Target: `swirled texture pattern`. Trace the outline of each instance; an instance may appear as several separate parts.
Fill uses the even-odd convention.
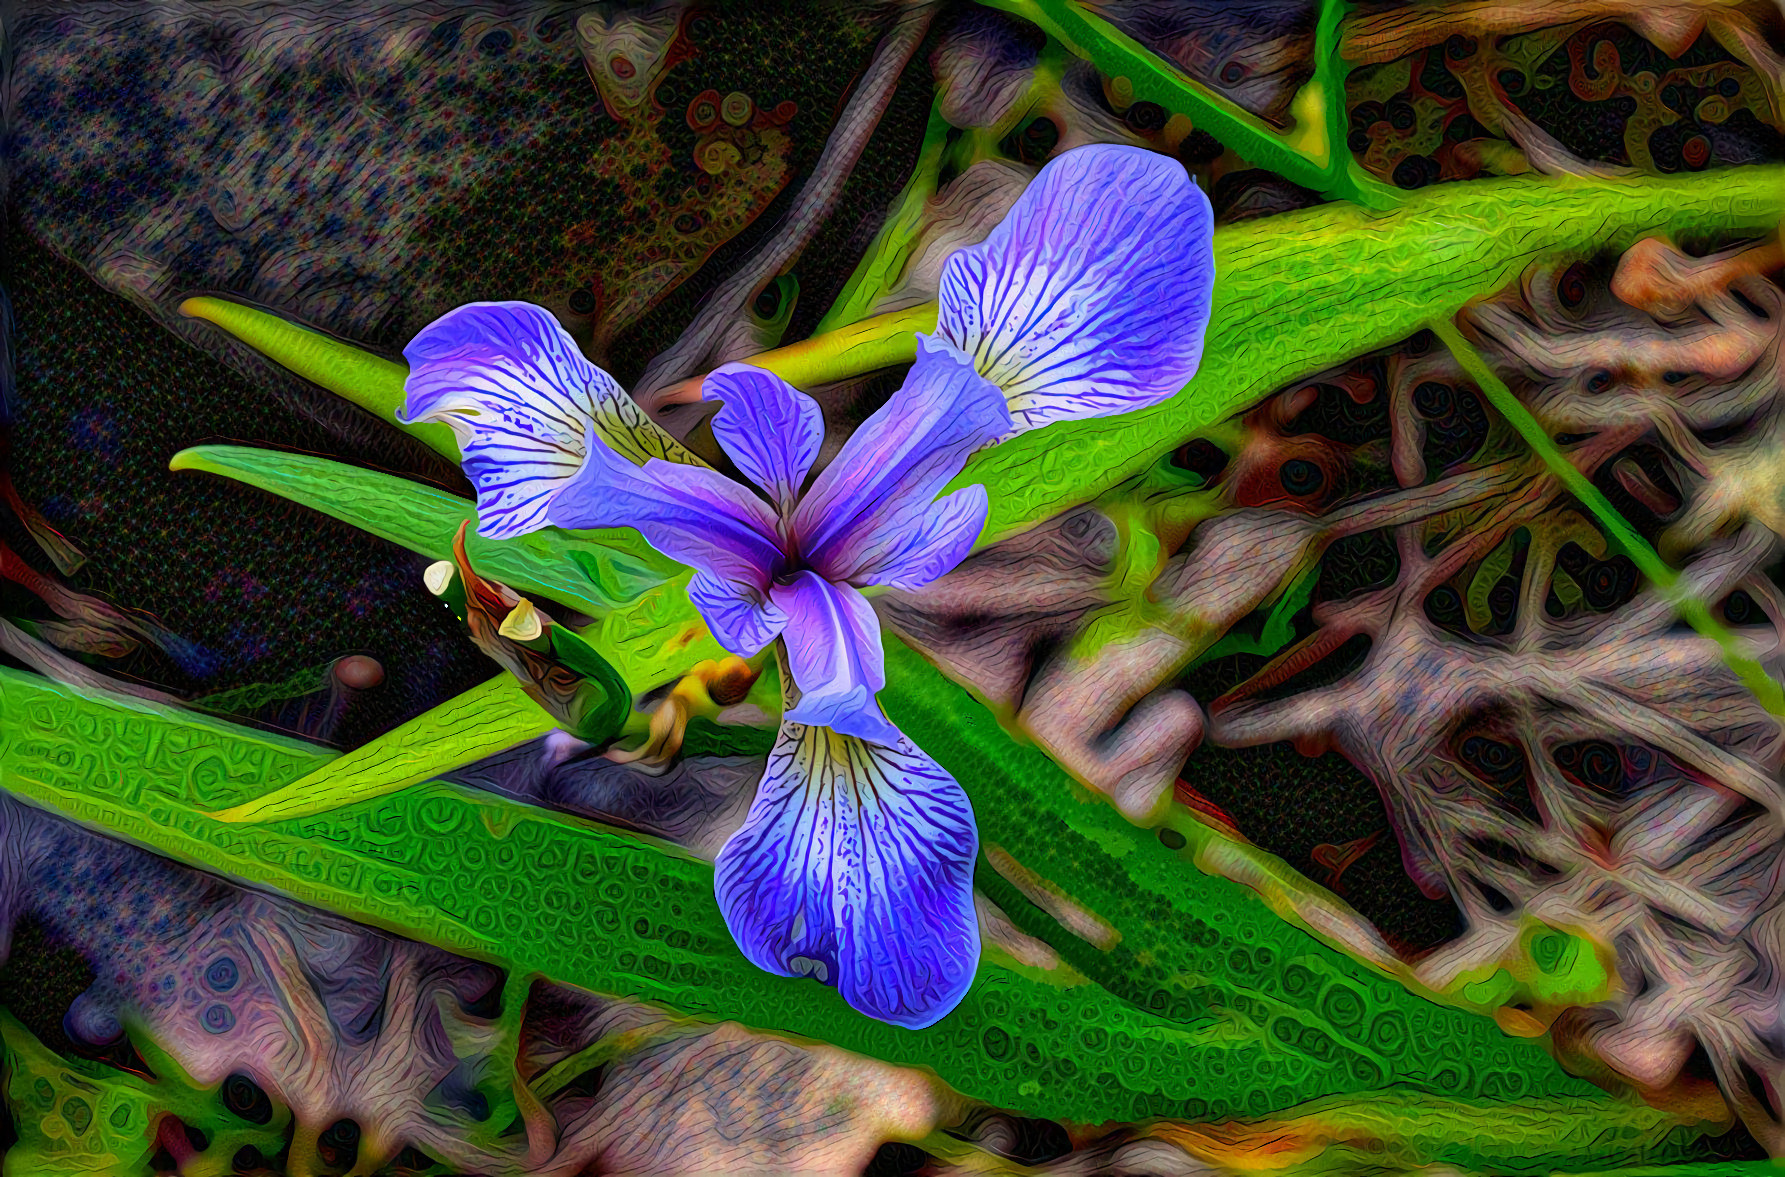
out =
[[[923,1064],[982,1100],[940,1140],[882,1149],[875,1171],[986,1169],[999,1157],[1045,1171],[1178,1172],[1386,1139],[1373,1164],[1579,1170],[1713,1154],[1658,1106],[1717,1110],[1704,1077],[1777,1149],[1777,731],[1518,444],[1480,390],[1414,330],[1425,315],[1473,300],[1467,330],[1554,436],[1761,658],[1777,645],[1777,254],[1736,241],[1777,227],[1777,179],[1762,168],[1604,186],[1594,175],[1732,165],[1777,155],[1777,50],[1770,8],[1517,3],[1359,9],[1336,31],[1352,82],[1327,145],[1410,193],[1403,211],[1367,218],[1294,187],[1003,14],[978,6],[940,16],[851,175],[806,174],[882,26],[844,6],[768,8],[464,9],[28,6],[8,28],[18,385],[4,387],[18,487],[77,548],[6,549],[6,647],[65,677],[61,688],[7,675],[0,738],[5,788],[161,851],[438,944],[432,948],[228,888],[7,802],[0,879],[14,937],[0,997],[17,1166],[55,1172],[113,1149],[121,1169],[314,1168],[525,1172],[547,1151],[601,1170],[860,1168],[882,1130],[910,1142],[932,1128],[929,1082],[731,1030],[637,1047],[656,1017],[592,1027],[613,992]],[[540,750],[505,802],[441,786],[272,829],[229,828],[203,815],[312,768],[324,753],[233,726],[68,698],[99,674],[46,642],[151,679],[138,702],[187,693],[277,726],[351,744],[490,672],[414,586],[419,566],[324,521],[190,474],[167,486],[166,454],[213,435],[316,450],[447,484],[451,473],[360,415],[268,371],[211,331],[186,337],[258,377],[240,381],[141,315],[199,287],[250,298],[391,354],[416,327],[466,299],[523,297],[545,306],[589,355],[626,374],[675,337],[702,293],[785,240],[776,192],[828,192],[810,248],[731,306],[713,354],[743,356],[806,333],[865,254],[862,307],[910,306],[934,296],[947,255],[986,236],[1043,164],[1084,142],[1137,143],[1190,169],[1228,229],[1204,385],[1145,416],[1021,442],[986,476],[1002,531],[1066,512],[924,591],[909,583],[875,604],[1086,782],[1159,827],[1133,828],[891,643],[882,662],[887,710],[972,792],[982,828],[982,979],[924,1041],[855,1018],[819,984],[769,984],[732,954],[703,867],[588,823],[668,837],[709,861],[742,822],[770,729],[706,728],[661,779]],[[1316,39],[1308,6],[1261,0],[1211,7],[1108,0],[1083,5],[1282,127]],[[666,677],[712,644],[651,598],[647,576],[606,623]],[[214,682],[90,605],[100,588],[216,657]],[[816,391],[837,439],[898,381],[895,374]],[[1605,1098],[1522,1040],[1544,1029],[1571,1073],[1644,1087],[1656,1107]],[[351,685],[331,668],[362,647],[390,669],[384,688]],[[1150,1124],[1091,1141],[1017,1114]],[[270,982],[259,945],[284,938],[299,966]],[[915,1112],[882,1121],[850,1074]],[[1228,825],[1264,843],[1307,877],[1216,831]],[[194,1075],[264,1050],[264,1072]],[[1271,1116],[1215,1131],[1180,1121]],[[52,559],[74,589],[34,579]],[[263,414],[269,388],[300,412]],[[1278,921],[1256,891],[1318,935]]]

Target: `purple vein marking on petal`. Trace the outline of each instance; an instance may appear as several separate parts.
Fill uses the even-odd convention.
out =
[[[822,444],[824,427],[821,409],[812,398],[766,370],[735,362],[715,370],[703,383],[703,399],[724,402],[712,421],[713,434],[741,472],[769,495],[783,513],[790,511]]]
[[[458,307],[422,329],[403,350],[411,366],[404,417],[408,423],[423,418],[439,400],[460,389],[489,404],[493,414],[504,406],[535,427],[530,436],[556,435],[579,444],[593,415],[590,388],[596,368],[587,361],[554,317],[543,308],[523,302],[482,302]]]
[[[857,585],[877,585],[906,590],[917,590],[927,586],[959,565],[971,552],[985,526],[989,503],[985,486],[973,484],[937,500],[914,527],[898,529],[870,536],[858,550],[839,558],[860,567],[852,579]]]
[[[616,453],[591,431],[589,457],[579,475],[555,496],[548,511],[551,524],[566,528],[633,527],[656,549],[670,558],[703,572],[765,592],[786,563],[773,513],[767,504],[746,488],[710,468],[650,459],[640,468]]]
[[[544,526],[552,499],[573,479],[585,460],[587,434],[594,419],[595,398],[618,387],[607,374],[587,362],[549,312],[526,303],[474,303],[456,309],[422,330],[404,351],[412,366],[405,383],[406,403],[398,418],[406,422],[433,420],[448,423],[460,443],[464,470],[478,492],[479,534],[500,539]]]
[[[917,358],[900,389],[853,434],[832,463],[821,472],[793,514],[793,532],[808,563],[833,581],[867,580],[877,569],[870,559],[875,553],[897,550],[933,510],[934,497],[958,474],[974,450],[1009,433],[1010,417],[1001,392],[973,370],[965,355],[944,340],[920,334]]]
[[[1085,302],[1082,288],[1060,292],[1053,302],[1072,301],[1071,312],[1059,317],[1050,304],[1045,334],[1052,344],[1051,354],[1034,347],[1018,359],[1026,363],[1026,391],[1040,395],[1049,385],[1077,375],[1099,397],[1115,395],[1119,406],[1132,394],[1142,400],[1175,392],[1193,372],[1200,354],[1201,328],[1207,313],[1207,285],[1188,280],[1188,271],[1202,255],[1181,258],[1170,246],[1176,243],[1174,219],[1163,207],[1154,217],[1141,216],[1139,208],[1129,207],[1110,219],[1109,234],[1118,245],[1089,267],[1104,279],[1105,304],[1086,306],[1073,348],[1074,317]],[[1181,174],[1175,175],[1176,193],[1157,165],[1177,174],[1176,164],[1153,157],[1143,161],[1155,171],[1145,188],[1156,204],[1166,205],[1173,195],[1187,197],[1194,213],[1203,213],[1203,232],[1187,234],[1188,240],[1206,242],[1206,203]],[[1109,383],[1131,385],[1112,390]]]
[[[981,947],[972,897],[972,869],[978,846],[971,806],[954,778],[906,739],[894,747],[867,744],[831,730],[784,722],[746,822],[720,851],[714,887],[725,919],[745,956],[761,968],[783,976],[812,975],[836,987],[856,1010],[914,1030],[932,1025],[959,1003],[972,982]]]
[[[1074,293],[1086,320],[1095,320],[1096,294],[1112,295],[1114,291],[1087,289],[1085,280],[1100,270],[1108,277],[1135,272],[1135,254],[1147,245],[1149,227],[1138,213],[1149,204],[1160,204],[1162,181],[1172,171],[1180,184],[1188,181],[1173,163],[1140,150],[1120,148],[1065,157],[1032,188],[1034,199],[1019,203],[1008,220],[1019,254],[998,267],[991,305],[1006,311],[998,317],[999,333],[988,339],[980,359],[989,371],[1023,367],[1037,349],[1034,343],[1059,324],[1053,315],[1063,298]],[[1134,181],[1114,188],[1100,187],[1099,179],[1112,181],[1125,170]],[[1032,383],[1043,374],[1042,366],[1030,361],[1021,381]],[[1108,162],[1110,175],[1100,178],[1087,165],[1092,162]],[[1085,219],[1093,220],[1093,231],[1087,235],[1080,230]],[[1098,243],[1107,246],[1101,258],[1092,252]],[[1001,381],[1009,387],[1011,372],[1001,372]],[[1133,307],[1144,314],[1149,306]]]
[[[899,739],[897,729],[885,718],[875,697],[885,683],[883,651],[878,620],[867,600],[853,587],[833,584],[808,569],[794,574],[770,591],[770,601],[787,616],[785,635],[791,675],[800,692],[799,703],[784,714],[788,720],[829,727],[866,740],[890,743]]]
[[[1212,220],[1206,198],[1174,160],[1141,149],[1112,145],[1093,145],[1068,151],[1046,166],[985,241],[956,252],[945,265],[940,295],[939,331],[972,356],[977,369],[1006,390],[1017,429],[1026,430],[1057,420],[1127,411],[1155,403],[1181,390],[1197,369],[1213,291]]]

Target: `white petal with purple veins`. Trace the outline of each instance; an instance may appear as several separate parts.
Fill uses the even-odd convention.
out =
[[[1018,432],[1061,420],[1126,412],[1159,402],[1181,390],[1198,368],[1214,279],[1211,212],[1207,199],[1177,161],[1133,146],[1096,144],[1067,151],[1044,167],[1003,221],[984,241],[949,257],[939,292],[939,332],[972,357],[975,369],[1005,390]]]
[[[640,462],[649,456],[689,462],[699,461],[652,422],[609,374],[589,363],[550,312],[525,302],[472,303],[455,309],[422,330],[404,350],[411,367],[401,421],[439,421],[451,427],[460,446],[464,468],[478,494],[480,534],[501,539],[545,526],[550,500],[583,466],[591,430]]]

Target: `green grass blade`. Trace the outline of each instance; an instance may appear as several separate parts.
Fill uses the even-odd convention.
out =
[[[552,731],[553,721],[506,672],[435,707],[308,774],[265,795],[215,813],[216,820],[240,823],[266,823],[311,816],[375,799],[435,778],[450,770]]]
[[[951,127],[940,113],[941,97],[935,100],[913,173],[893,205],[892,211],[834,302],[813,331],[816,337],[861,320],[898,280],[910,260],[924,222],[923,215],[928,200],[935,195],[941,163]]]
[[[1439,316],[1503,289],[1537,259],[1620,250],[1655,232],[1682,234],[1776,230],[1785,167],[1767,165],[1687,177],[1649,177],[1611,182],[1525,177],[1433,186],[1413,193],[1392,213],[1375,214],[1348,204],[1330,204],[1216,230],[1216,285],[1200,371],[1183,391],[1154,407],[1113,417],[1057,423],[976,454],[950,488],[982,483],[993,489],[985,539],[1012,534],[1089,500],[1141,473],[1190,438],[1298,378],[1406,339]]]
[[[658,554],[632,529],[569,532],[550,529],[507,540],[490,540],[470,531],[466,550],[476,570],[527,595],[537,595],[590,615],[596,620],[578,632],[639,693],[677,679],[697,662],[728,656],[707,630],[684,590],[692,572]],[[462,522],[475,520],[475,505],[435,487],[307,455],[229,446],[203,446],[180,451],[169,464],[174,470],[198,470],[229,477],[312,508],[436,560],[451,558],[452,540]]]
[[[1194,997],[1214,998],[1206,1012],[1153,1011],[1060,968],[1045,970],[987,959],[964,1003],[930,1030],[914,1033],[865,1018],[846,1007],[833,989],[761,973],[736,952],[715,905],[710,866],[661,843],[436,781],[315,817],[249,825],[216,822],[208,811],[242,803],[266,787],[302,778],[329,759],[305,743],[134,700],[81,696],[32,675],[0,668],[0,786],[20,798],[183,861],[459,953],[589,990],[661,1003],[690,1016],[801,1035],[901,1065],[928,1066],[962,1093],[1026,1114],[1089,1123],[1164,1115],[1199,1120],[1274,1112],[1314,1099],[1367,1092],[1388,1075],[1403,1093],[1426,1092],[1566,1123],[1567,1131],[1533,1133],[1522,1142],[1534,1168],[1584,1168],[1692,1156],[1696,1131],[1646,1109],[1637,1133],[1581,1133],[1572,1124],[1625,1122],[1621,1103],[1556,1069],[1533,1044],[1505,1039],[1488,1021],[1418,999],[1279,921],[1248,890],[1204,875],[1096,802],[992,791],[1050,784],[1031,749],[1015,757],[995,724],[946,739],[927,727],[912,732],[968,783],[988,841],[999,837],[1023,856],[1050,849],[1114,877],[1076,894],[1120,919],[1142,985],[1189,965]],[[1149,934],[1161,877],[1191,882]],[[889,701],[899,722],[912,723],[902,709],[960,700],[906,695]],[[1121,909],[1104,898],[1137,877],[1148,884]],[[1175,955],[1147,965],[1139,954],[1183,938]],[[1259,984],[1258,975],[1280,975],[1281,994]],[[980,770],[1004,775],[988,786]]]
[[[462,523],[476,521],[475,504],[440,489],[408,479],[308,455],[232,446],[200,446],[178,452],[169,463],[173,471],[197,470],[228,477],[310,507],[435,560],[451,558],[453,539]],[[527,594],[537,594],[596,616],[627,604],[682,572],[679,566],[657,554],[631,529],[616,529],[609,534],[546,531],[508,540],[491,540],[469,532],[466,547],[474,566],[483,574]]]
[[[862,1017],[826,986],[770,975],[749,964],[735,948],[716,906],[711,867],[666,844],[436,781],[316,816],[267,824],[218,823],[209,812],[315,771],[328,755],[302,743],[131,700],[80,697],[35,676],[0,668],[0,786],[18,797],[174,858],[442,948],[600,993],[658,1002],[690,1015],[801,1035],[899,1064],[929,1066],[960,1091],[1033,1114],[1093,1122],[1153,1105],[1183,1111],[1197,1083],[1190,1061],[1207,1035],[1139,1011],[1072,977],[986,964],[964,1003],[938,1025],[919,1034]],[[1157,1052],[1162,1065],[1137,1088],[1124,1060]],[[1090,1026],[1106,1036],[1089,1049],[1082,1039]]]
[[[1706,603],[1684,592],[1678,575],[1559,448],[1536,419],[1460,333],[1448,317],[1432,319],[1430,326],[1492,403],[1551,470],[1561,483],[1593,513],[1613,542],[1697,632],[1718,644],[1726,664],[1771,714],[1785,716],[1785,692],[1757,661],[1743,654],[1735,636],[1711,615]]]
[[[1183,115],[1233,149],[1253,165],[1266,168],[1303,187],[1371,208],[1390,208],[1399,202],[1399,192],[1354,166],[1342,136],[1333,143],[1329,129],[1337,79],[1336,105],[1343,112],[1342,76],[1330,66],[1317,69],[1315,78],[1293,102],[1299,126],[1286,134],[1218,92],[1202,85],[1134,40],[1110,22],[1069,0],[980,0],[989,5],[1035,23],[1074,54],[1089,61],[1138,101],[1153,101],[1169,113]],[[1320,40],[1336,45],[1338,9],[1330,4],[1321,17]]]
[[[349,400],[417,438],[456,463],[461,455],[450,428],[436,423],[409,425],[396,420],[396,412],[404,404],[408,367],[253,307],[213,297],[194,297],[181,302],[179,309],[185,315],[211,322],[293,372]]]
[[[1131,1005],[1177,1024],[1223,1028],[1231,1071],[1198,1084],[1210,1116],[1247,1114],[1338,1091],[1354,1079],[1369,1087],[1391,1080],[1471,1098],[1587,1095],[1592,1087],[1563,1073],[1536,1043],[1509,1038],[1487,1016],[1465,1010],[1462,996],[1414,990],[1410,967],[1369,967],[1288,922],[1254,890],[1198,869],[1207,854],[1236,852],[1235,846],[1212,847],[1213,834],[1188,817],[1172,821],[1175,849],[1155,831],[1132,826],[1102,798],[1089,795],[1037,747],[1013,742],[988,711],[906,645],[889,636],[882,703],[899,728],[961,781],[973,802],[984,854],[975,882],[1026,932],[1047,942],[1068,964]],[[993,864],[1010,860],[1027,869],[1116,934],[1095,945],[1068,932]],[[1316,889],[1286,867],[1249,847],[1251,871],[1279,892]],[[1311,1061],[1283,1073],[1277,1061],[1284,1051]],[[1195,1061],[1166,1058],[1155,1065],[1194,1068]]]

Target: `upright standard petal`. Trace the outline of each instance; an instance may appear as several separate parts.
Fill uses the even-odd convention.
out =
[[[785,636],[791,676],[799,691],[798,703],[784,713],[789,721],[829,727],[852,736],[885,744],[898,743],[901,735],[883,714],[875,697],[885,683],[883,651],[878,621],[869,603],[854,587],[833,584],[810,570],[797,572],[770,591],[770,601],[785,617]]]
[[[1009,433],[1011,420],[1001,391],[975,372],[965,356],[943,340],[919,334],[917,359],[899,390],[851,436],[835,459],[821,472],[792,515],[792,535],[807,562],[832,582],[889,583],[898,576],[892,562],[935,511],[935,498],[976,449]]]
[[[893,526],[862,536],[862,542],[852,547],[848,563],[856,568],[851,580],[860,585],[875,585],[907,590],[921,589],[953,569],[970,554],[984,527],[988,511],[988,496],[984,485],[971,485],[935,501],[914,526]]]
[[[812,398],[766,370],[735,362],[716,369],[703,383],[703,399],[724,402],[712,422],[713,435],[745,476],[768,493],[783,513],[789,513],[822,444],[824,427],[821,409]]]
[[[852,1007],[873,1017],[915,1030],[931,1025],[957,1005],[971,984],[981,950],[971,885],[977,842],[971,805],[949,773],[905,739],[895,747],[869,744],[825,728],[785,722],[745,823],[720,851],[714,885],[724,917],[743,953],[757,966],[783,976],[810,975],[837,988]]]
[[[939,332],[971,356],[977,370],[1005,390],[1017,431],[1036,428],[1056,420],[1114,414],[1148,406],[1179,392],[1198,368],[1213,286],[1212,216],[1208,200],[1176,160],[1139,148],[1098,144],[1072,149],[1047,164],[985,241],[956,252],[946,261],[939,291]]]
[[[658,552],[700,571],[764,594],[785,565],[774,513],[768,505],[744,487],[709,467],[684,465],[653,459],[638,467],[591,436],[587,461],[577,476],[554,495],[547,518],[551,524],[565,528],[635,527]]]
[[[604,395],[626,396],[609,375],[590,364],[548,311],[524,302],[473,303],[457,308],[423,329],[404,350],[412,368],[406,384],[405,422],[441,421],[452,428],[460,446],[464,469],[477,492],[480,535],[503,538],[544,527],[551,502],[583,465],[599,401]]]
[[[731,653],[743,658],[753,657],[779,636],[787,624],[788,618],[781,608],[752,586],[698,571],[690,582],[688,590],[690,599],[718,642]]]

